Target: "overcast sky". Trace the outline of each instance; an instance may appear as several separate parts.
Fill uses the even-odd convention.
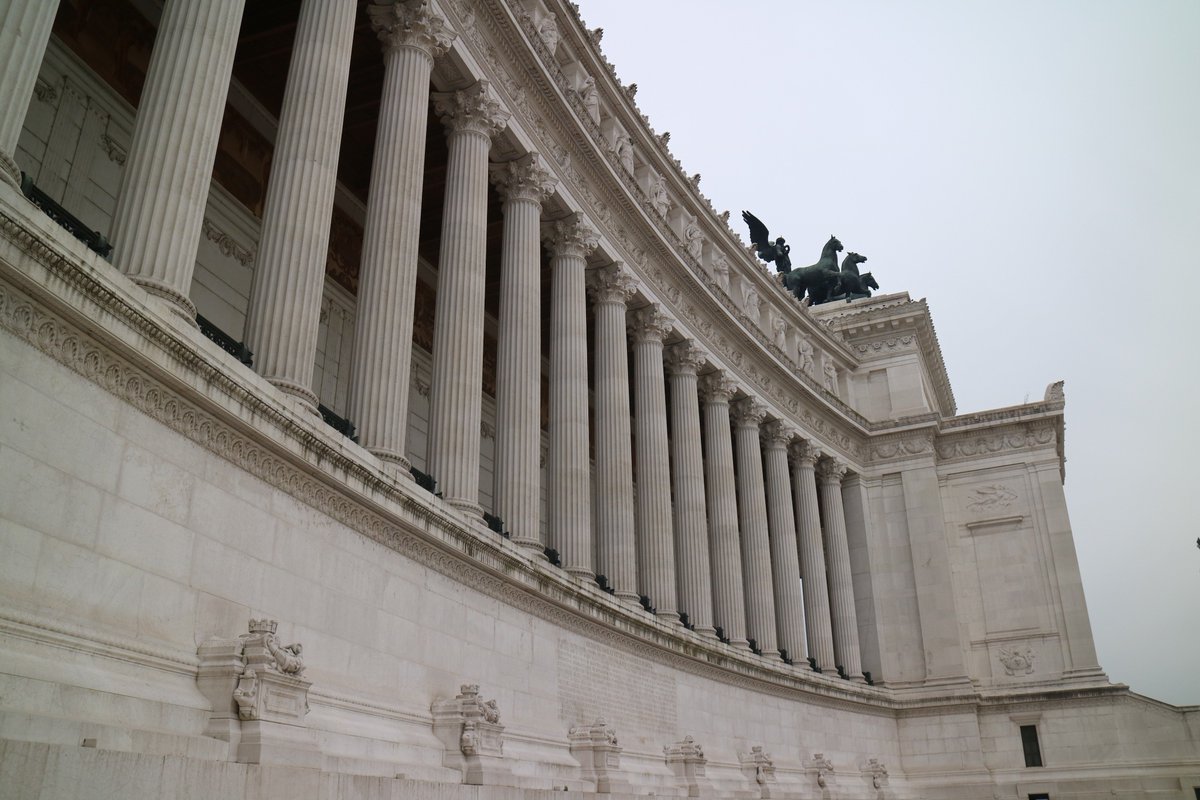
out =
[[[1110,677],[1152,697],[1179,704],[1200,704],[1200,486],[1199,360],[1192,348],[1200,323],[1200,1],[1014,0],[983,2],[717,2],[713,0],[579,0],[588,27],[604,27],[603,49],[624,82],[638,83],[637,102],[658,132],[671,131],[671,149],[719,210],[749,209],[791,244],[794,264],[813,263],[830,233],[866,256],[883,292],[903,290],[929,301],[960,413],[1038,400],[1050,382],[1066,379],[1067,497],[1100,661]]]

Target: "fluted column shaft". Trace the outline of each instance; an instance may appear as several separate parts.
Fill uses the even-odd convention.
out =
[[[316,407],[317,400],[312,383],[329,238],[356,9],[355,0],[303,0],[298,22],[273,158],[246,326],[246,342],[254,353],[256,370],[274,385]]]
[[[5,110],[0,116],[0,178],[17,188],[20,184],[20,171],[15,161],[15,153],[30,101],[45,52],[58,5],[57,0],[9,0],[0,29],[0,104]]]
[[[741,535],[744,579],[746,598],[748,635],[766,657],[778,655],[775,611],[765,493],[759,427],[765,416],[765,408],[751,397],[737,401],[733,411],[734,433],[737,473],[738,516]]]
[[[856,612],[841,488],[841,481],[847,468],[831,459],[823,459],[818,466],[817,476],[819,481],[822,517],[828,546],[827,556],[835,655],[847,676],[852,680],[863,681]]]
[[[707,517],[699,408],[697,370],[705,361],[705,353],[686,341],[670,348],[667,360],[671,388],[670,439],[671,472],[673,481],[676,564],[679,587],[679,607],[688,614],[690,624],[700,633],[713,633],[712,583],[707,531]]]
[[[704,417],[705,479],[709,541],[713,583],[714,621],[732,645],[747,647],[745,602],[730,420],[730,400],[736,388],[732,382],[718,372],[705,375],[700,384],[704,398]]]
[[[504,219],[498,328],[495,496],[496,512],[504,521],[514,541],[541,553],[540,514],[540,387],[541,365],[540,328],[540,259],[541,203],[557,185],[536,154],[531,153],[516,161],[492,166],[492,177],[502,197]]]
[[[638,585],[633,484],[626,305],[634,293],[634,281],[619,263],[592,272],[588,278],[593,297],[594,331],[595,496],[596,560],[598,573],[604,575],[618,598],[637,602]]]
[[[445,197],[442,218],[430,404],[429,465],[446,501],[474,515],[481,511],[478,501],[478,477],[480,458],[481,387],[485,277],[488,158],[492,136],[504,127],[510,114],[500,108],[485,80],[465,90],[434,95],[435,109],[449,130]]]
[[[787,447],[794,433],[777,420],[764,428],[764,471],[776,616],[779,647],[794,661],[803,662],[807,657],[804,635],[803,612],[803,598],[794,513],[788,467]]]
[[[824,672],[833,672],[836,666],[833,642],[828,589],[814,465],[820,453],[807,442],[799,442],[791,448],[796,461],[793,476],[793,488],[797,510],[804,609],[809,653],[818,669]]]
[[[403,474],[409,471],[406,447],[413,324],[430,76],[435,58],[445,52],[455,35],[446,29],[444,20],[430,11],[427,0],[392,4],[374,3],[366,8],[384,51],[384,78],[365,221],[351,377],[350,418],[356,423],[360,444],[380,458],[397,465]]]
[[[113,263],[141,286],[170,302],[172,309],[194,323],[195,307],[188,299],[240,24],[245,0],[212,0],[208,2],[181,2],[174,0],[164,6],[150,60],[112,223]]]
[[[676,605],[677,592],[673,536],[663,353],[663,339],[670,329],[670,320],[651,305],[633,312],[630,327],[633,335],[636,463],[637,475],[636,508],[639,581],[643,593],[648,596],[661,617],[678,620]]]
[[[549,535],[551,547],[559,551],[564,569],[579,577],[594,578],[593,549],[591,526],[590,465],[588,439],[588,409],[585,258],[597,245],[597,233],[576,214],[547,226],[546,241],[551,251],[552,288],[551,292],[549,457],[550,503]]]

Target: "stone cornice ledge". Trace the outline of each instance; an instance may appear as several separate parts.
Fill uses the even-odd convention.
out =
[[[664,623],[621,604],[591,584],[580,583],[471,522],[388,473],[367,452],[343,439],[166,311],[142,291],[47,220],[31,218],[12,202],[13,191],[0,189],[0,327],[119,398],[237,466],[359,532],[443,574],[522,610],[607,644],[694,673],[752,690],[865,713],[889,715],[893,704],[886,688],[861,686],[761,658]]]

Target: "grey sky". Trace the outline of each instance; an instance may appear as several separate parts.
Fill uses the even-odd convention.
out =
[[[1067,495],[1100,661],[1112,679],[1150,696],[1178,704],[1200,703],[1200,535],[1197,398],[1200,361],[1191,351],[1200,312],[1200,3],[1187,0],[1144,2],[760,2],[580,0],[588,27],[604,27],[603,49],[625,83],[638,82],[638,104],[658,132],[672,131],[671,148],[719,211],[749,209],[791,244],[794,263],[812,263],[830,233],[866,256],[883,292],[904,290],[929,300],[960,411],[973,411],[1040,399],[1048,382],[1067,380]]]

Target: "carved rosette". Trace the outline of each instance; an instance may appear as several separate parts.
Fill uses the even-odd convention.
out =
[[[664,355],[664,359],[668,373],[672,375],[696,375],[699,369],[707,362],[708,356],[707,352],[689,339],[666,348]]]
[[[651,304],[630,312],[628,326],[630,334],[635,342],[656,342],[661,343],[673,328],[674,320],[663,312],[657,304]]]
[[[734,402],[731,406],[731,419],[736,427],[759,427],[765,419],[767,411],[765,405],[755,398],[747,397]]]
[[[593,300],[596,304],[610,303],[624,305],[636,294],[636,282],[632,275],[626,270],[621,262],[617,262],[605,267],[589,270],[586,276],[587,287],[592,296]]]
[[[818,461],[816,467],[816,474],[819,481],[822,485],[829,484],[840,484],[848,469],[847,465],[831,457],[826,457]]]
[[[400,2],[371,2],[366,9],[370,22],[386,53],[401,48],[413,48],[425,54],[431,61],[441,56],[449,49],[457,34],[448,28],[446,19],[432,9],[429,0],[404,0]]]
[[[471,86],[457,91],[431,94],[434,111],[441,121],[451,133],[475,133],[491,138],[505,128],[512,115],[502,105],[487,81],[481,79]]]
[[[822,455],[821,451],[817,448],[808,440],[800,440],[793,443],[790,449],[790,454],[797,464],[801,466],[805,466],[814,467],[817,461]]]
[[[498,192],[505,201],[525,201],[539,204],[552,194],[559,183],[537,153],[529,153],[512,161],[499,164],[493,164],[489,167],[490,177]]]
[[[738,384],[721,371],[716,371],[703,375],[700,379],[699,387],[701,395],[707,402],[722,402],[727,403],[732,399],[738,388]]]
[[[598,246],[598,232],[577,212],[565,218],[547,223],[543,231],[543,240],[553,257],[568,257],[585,258]]]
[[[795,437],[796,431],[782,420],[773,420],[762,427],[761,434],[762,439],[767,449],[784,450]]]

